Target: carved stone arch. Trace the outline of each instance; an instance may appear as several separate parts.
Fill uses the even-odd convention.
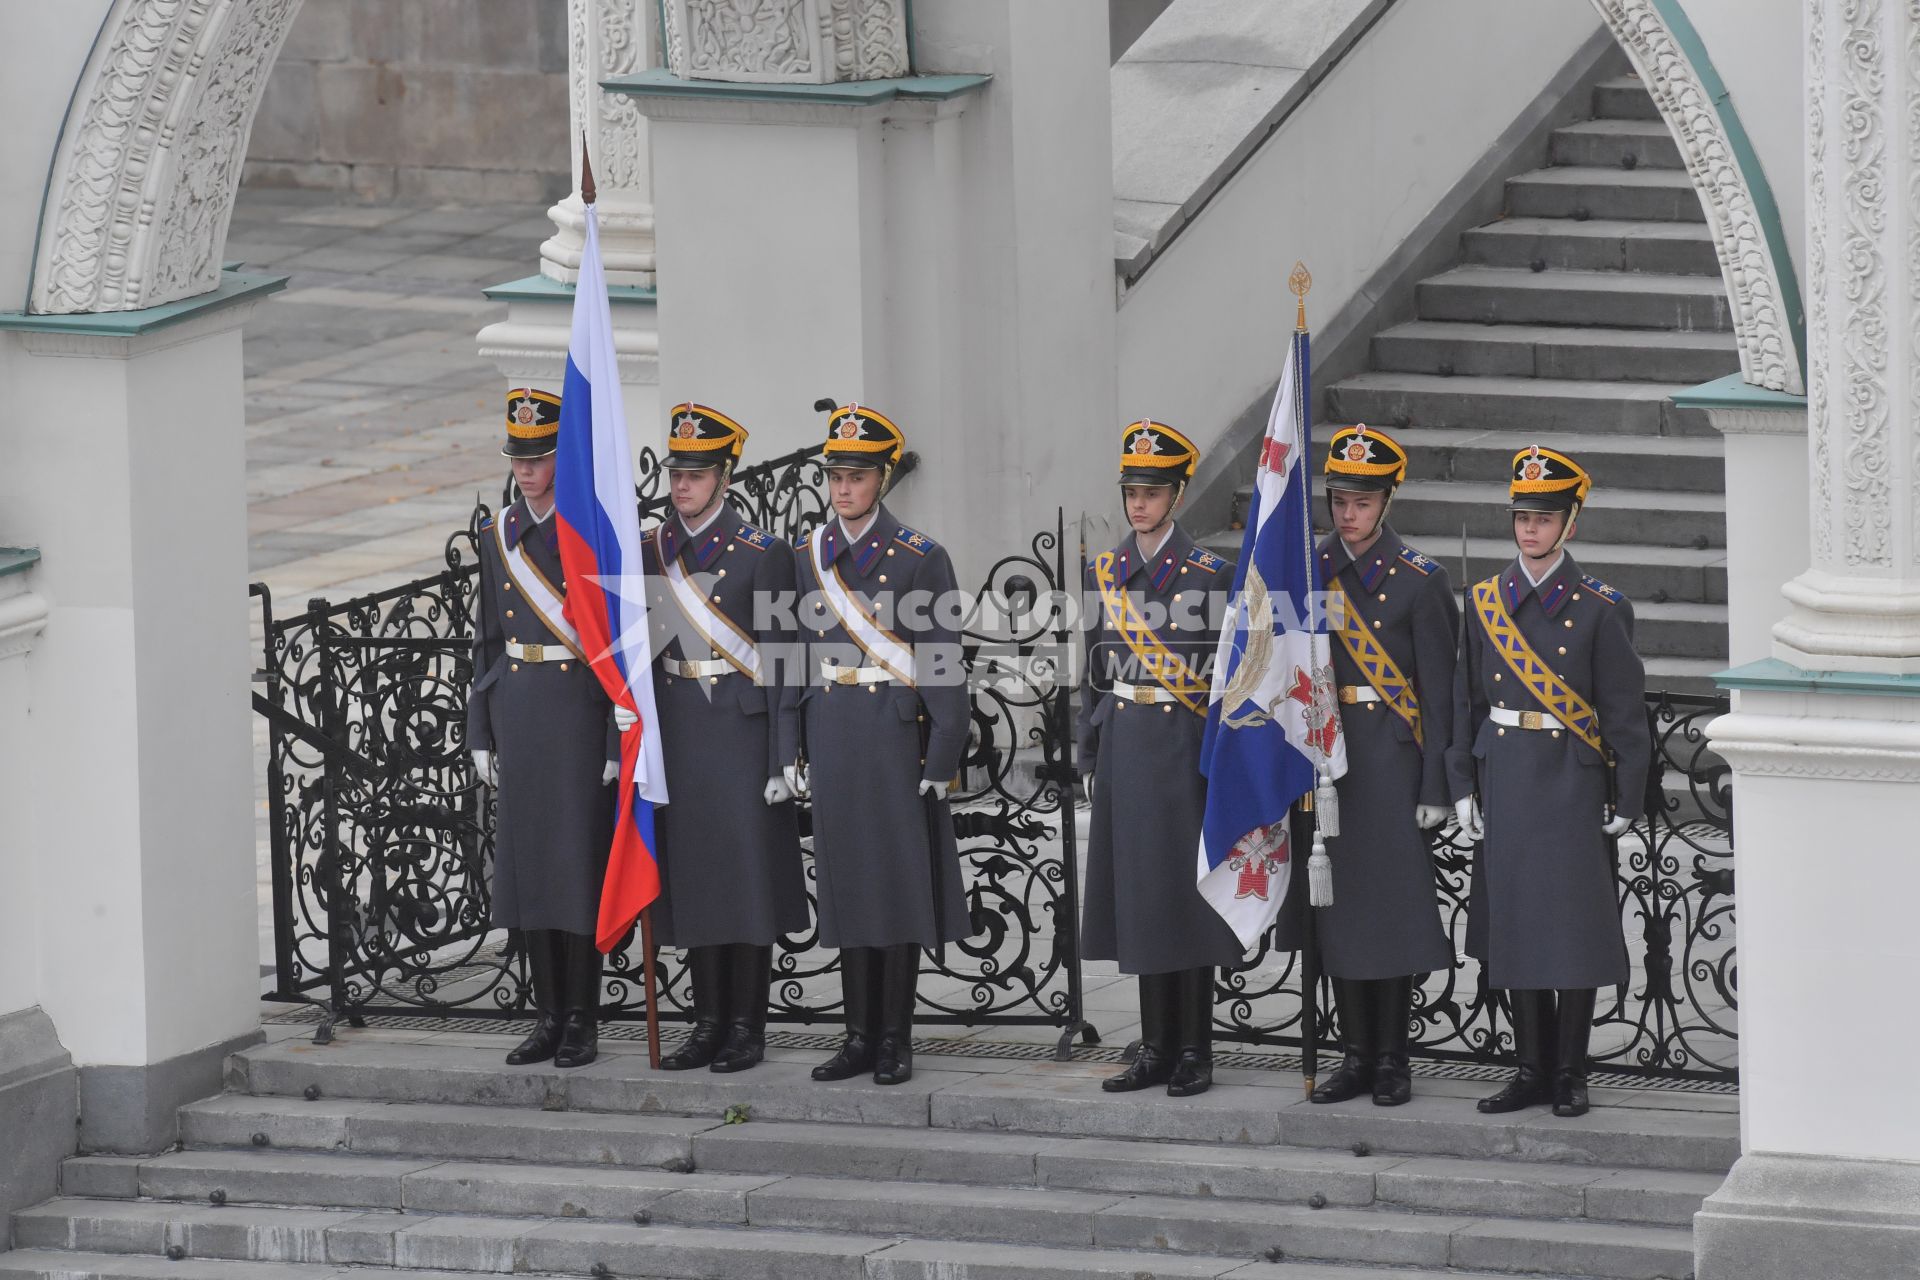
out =
[[[1798,291],[1760,174],[1749,174],[1743,162],[1743,146],[1716,105],[1715,97],[1657,0],[1592,0],[1614,37],[1631,60],[1678,143],[1686,167],[1707,215],[1732,309],[1743,378],[1750,384],[1797,396],[1806,393],[1797,305]]]
[[[219,286],[221,259],[250,129],[270,72],[301,0],[115,0],[80,76],[55,156],[43,205],[29,309],[47,315],[142,309],[212,291]]]

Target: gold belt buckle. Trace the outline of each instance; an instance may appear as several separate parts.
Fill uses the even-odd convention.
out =
[[[1147,686],[1133,686],[1133,703],[1138,704],[1154,704],[1157,699],[1157,689]]]
[[[1520,728],[1528,730],[1539,730],[1545,727],[1542,713],[1535,711],[1521,711],[1520,716]]]
[[[523,646],[523,660],[534,663],[544,662],[544,646],[540,644],[529,644]]]
[[[697,678],[699,674],[696,664],[688,660],[680,660],[675,663],[677,669],[676,673],[683,678]]]
[[[1354,705],[1358,703],[1358,689],[1354,686],[1341,686],[1338,691],[1338,701],[1343,704]]]
[[[858,670],[854,668],[840,668],[834,676],[834,682],[841,685],[855,685],[859,683]]]

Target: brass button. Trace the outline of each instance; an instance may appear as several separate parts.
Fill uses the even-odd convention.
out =
[[[721,602],[721,598],[716,592],[712,597],[712,601],[717,604]]]
[[[1493,675],[1494,681],[1499,682],[1502,678],[1502,673],[1496,671]]]
[[[510,663],[510,671],[516,672],[520,669],[518,663]]]
[[[1505,708],[1506,704],[1505,705],[1504,699],[1497,704],[1502,708]]]
[[[1376,629],[1381,628],[1383,624],[1381,620],[1377,619],[1372,621],[1372,626]]]
[[[916,722],[924,723],[925,719],[924,714],[918,714],[916,717]]]
[[[1161,708],[1164,713],[1171,714],[1173,707],[1169,704],[1163,704]]]
[[[560,664],[560,671],[564,673],[570,670],[570,664],[564,662]]]
[[[1397,575],[1397,567],[1389,568],[1389,576]]]
[[[1124,711],[1129,704],[1128,700],[1121,700],[1118,704],[1120,710]]]
[[[1556,730],[1551,731],[1552,738],[1557,739],[1560,737],[1560,731],[1556,729]]]
[[[818,634],[820,638],[824,638],[828,633],[824,630],[819,630]]]
[[[513,589],[513,585],[511,581],[503,583],[503,590],[510,591]]]
[[[886,551],[886,555],[890,557],[895,555],[895,548],[889,547]]]
[[[1499,727],[1497,731],[1498,736],[1504,736],[1506,729],[1503,727]]]
[[[869,684],[867,687],[869,692],[873,693],[877,692],[877,684]]]
[[[1387,595],[1384,593],[1380,593],[1378,596],[1379,601],[1384,602],[1387,600]]]
[[[1182,566],[1179,571],[1182,575],[1188,572],[1188,566]]]
[[[505,616],[510,619],[515,617],[515,612],[511,609],[507,609],[505,612]]]
[[[727,569],[723,568],[717,571],[717,577],[725,577],[727,573]]]
[[[1570,630],[1574,625],[1573,619],[1566,619],[1563,625]]]
[[[1581,599],[1581,594],[1578,592],[1574,592],[1571,597],[1573,601],[1577,601]]]
[[[718,676],[710,676],[709,679],[710,685],[717,685],[718,681]]]
[[[726,548],[726,552],[730,553],[737,549],[734,544],[729,544]]]
[[[1175,622],[1170,624],[1170,629],[1175,630],[1179,630],[1179,624]]]
[[[886,575],[883,573],[877,576],[880,583],[886,583],[888,579]]]
[[[1567,652],[1566,646],[1560,646],[1557,653],[1564,656]]]

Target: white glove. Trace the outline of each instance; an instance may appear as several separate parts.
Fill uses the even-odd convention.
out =
[[[493,786],[497,785],[493,755],[489,750],[475,750],[471,752],[477,776],[488,785]]]
[[[1432,830],[1442,825],[1448,816],[1448,810],[1443,806],[1422,804],[1416,806],[1415,816],[1418,827],[1423,830]]]
[[[601,781],[601,785],[611,785],[618,779],[620,772],[620,761],[609,760],[605,764]]]
[[[1081,778],[1082,799],[1090,805],[1094,800],[1095,775],[1089,772]]]
[[[1454,810],[1462,835],[1471,841],[1481,841],[1484,837],[1484,827],[1481,812],[1475,799],[1470,796],[1456,802]]]
[[[918,786],[918,792],[920,796],[937,798],[944,789],[943,784],[929,779],[922,779]]]
[[[782,777],[789,791],[794,798],[805,798],[810,792],[810,782],[807,771],[799,765],[787,765],[782,772]]]
[[[769,806],[785,803],[794,799],[794,794],[789,784],[784,777],[776,776],[768,780],[763,792],[764,803]]]
[[[624,734],[638,722],[638,712],[617,704],[613,707],[613,715],[616,728],[620,733]]]
[[[1633,820],[1617,815],[1609,819],[1603,820],[1602,828],[1603,834],[1610,838],[1619,836],[1630,830]]]

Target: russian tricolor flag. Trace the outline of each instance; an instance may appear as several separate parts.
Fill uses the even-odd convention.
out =
[[[585,208],[585,246],[576,286],[569,351],[563,386],[555,481],[556,522],[567,590],[565,612],[609,697],[639,717],[622,737],[617,819],[599,906],[597,941],[602,952],[612,951],[659,892],[659,870],[654,854],[654,806],[668,801],[653,690],[638,510],[595,209],[590,202]]]

